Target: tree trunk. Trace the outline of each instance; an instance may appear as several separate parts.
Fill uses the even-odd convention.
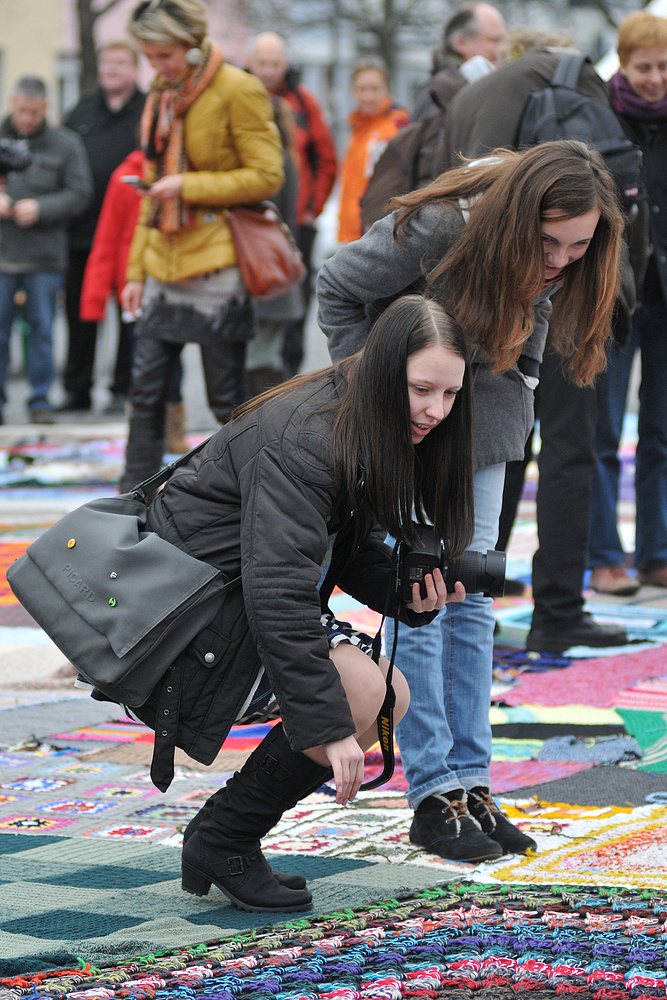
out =
[[[97,56],[96,52],[95,27],[98,18],[117,5],[120,0],[108,0],[100,7],[93,9],[93,0],[76,0],[76,5],[79,27],[80,62],[79,85],[81,94],[94,88],[97,82]]]
[[[77,0],[77,8],[79,23],[80,60],[79,84],[81,94],[94,88],[97,80],[97,60],[94,33],[94,27],[97,15],[92,8],[92,0]]]

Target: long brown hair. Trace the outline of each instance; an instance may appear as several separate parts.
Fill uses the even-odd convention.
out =
[[[412,442],[407,371],[408,358],[421,349],[438,344],[468,361],[468,346],[460,325],[436,302],[416,293],[398,298],[378,317],[361,352],[329,368],[297,377],[244,404],[233,413],[236,420],[280,396],[327,377],[348,380],[345,394],[326,405],[335,412],[331,441],[331,456],[339,495],[353,509],[367,504],[382,527],[396,538],[412,545],[419,543],[411,521],[432,522],[453,558],[461,554],[469,545],[473,535],[472,388],[467,368],[461,389],[447,418],[434,428],[417,447]]]
[[[617,202],[613,181],[600,154],[577,140],[546,142],[521,152],[500,148],[484,159],[445,173],[426,187],[394,200],[391,207],[399,210],[394,233],[399,243],[413,215],[426,205],[442,204],[443,212],[464,207],[470,216],[449,254],[433,265],[428,276],[428,293],[436,296],[458,320],[473,344],[487,351],[494,371],[503,372],[515,363],[534,326],[533,302],[544,286],[544,260],[541,226],[547,212],[550,219],[570,219],[599,207],[600,219],[585,255],[565,268],[562,287],[554,296],[551,326],[554,348],[565,357],[578,384],[589,384],[605,365],[605,345],[611,329],[612,314],[619,283],[619,253],[624,220]]]

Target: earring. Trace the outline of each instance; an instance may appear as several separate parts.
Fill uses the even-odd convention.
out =
[[[194,47],[187,50],[185,56],[187,63],[191,66],[196,66],[201,62],[203,54],[201,49],[198,47]]]

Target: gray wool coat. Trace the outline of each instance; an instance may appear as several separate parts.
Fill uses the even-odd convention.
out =
[[[327,337],[331,359],[338,360],[361,349],[376,318],[399,295],[423,290],[428,272],[447,252],[464,226],[463,214],[455,209],[443,212],[441,205],[429,205],[413,215],[398,245],[394,238],[395,213],[380,220],[359,240],[341,247],[322,267],[317,280],[318,322]],[[523,458],[526,441],[534,422],[534,379],[526,378],[517,365],[502,374],[492,374],[486,354],[478,349],[472,363],[474,414],[474,452],[476,469]],[[551,309],[550,297],[561,285],[556,283],[540,294],[533,303],[535,319],[533,331],[523,348],[522,355],[534,369],[542,360]]]

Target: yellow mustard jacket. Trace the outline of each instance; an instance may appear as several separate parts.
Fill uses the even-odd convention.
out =
[[[147,274],[162,282],[172,282],[237,264],[230,232],[222,211],[223,207],[260,201],[274,195],[283,184],[283,152],[271,104],[263,85],[257,78],[227,63],[223,63],[213,81],[192,104],[184,116],[185,150],[192,169],[183,175],[182,197],[193,212],[193,223],[175,233],[166,234],[144,224],[151,200],[146,196],[132,240],[125,281],[144,281]],[[145,179],[153,180],[148,170]]]

